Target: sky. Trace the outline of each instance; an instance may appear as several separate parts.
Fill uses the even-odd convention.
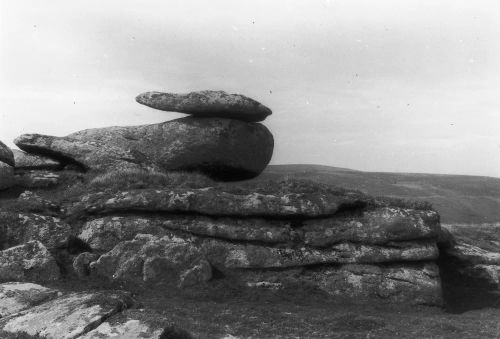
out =
[[[0,1],[0,139],[13,148],[12,139],[24,133],[37,133],[61,136],[83,129],[108,126],[149,124],[180,118],[184,114],[158,111],[135,103],[135,96],[145,91],[186,92],[209,89],[245,94],[270,107],[274,113],[263,122],[275,136],[275,147],[271,164],[319,164],[370,171],[464,174],[500,177],[500,10],[496,1],[426,0],[271,0],[162,1],[158,0],[63,0],[39,1]]]

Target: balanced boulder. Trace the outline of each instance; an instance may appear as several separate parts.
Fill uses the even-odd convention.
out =
[[[208,91],[193,92],[185,94],[166,93],[158,92],[148,92],[141,94],[136,97],[136,101],[141,104],[157,109],[165,111],[171,111],[190,114],[194,116],[205,117],[217,117],[241,120],[248,122],[255,122],[262,121],[273,112],[270,109],[258,102],[245,96],[238,94],[229,94],[223,91]]]
[[[215,178],[223,180],[238,180],[252,178],[261,173],[270,161],[274,145],[273,137],[266,127],[257,123],[247,123],[230,119],[212,118],[200,119],[188,117],[162,123],[131,127],[114,127],[84,130],[62,137],[33,134],[25,134],[15,140],[16,145],[27,152],[41,154],[46,154],[63,162],[77,164],[87,169],[103,170],[139,168],[169,171],[199,171]]]

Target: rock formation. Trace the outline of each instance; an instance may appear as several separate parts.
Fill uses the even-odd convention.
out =
[[[103,171],[134,168],[151,169],[162,171],[200,171],[218,179],[235,180],[250,178],[259,175],[270,161],[273,150],[273,138],[267,128],[260,124],[242,122],[237,120],[216,118],[207,118],[203,119],[188,117],[158,124],[130,127],[112,127],[86,130],[74,133],[64,137],[56,137],[34,134],[22,135],[15,140],[16,145],[25,151],[49,155],[63,162],[76,164],[88,169]]]
[[[122,291],[69,292],[33,284],[68,279],[152,290],[160,286],[182,293],[189,291],[204,293],[216,288],[259,293],[271,290],[292,295],[298,293],[320,295],[322,299],[352,303],[443,305],[443,258],[449,258],[463,279],[470,278],[495,290],[499,289],[500,257],[497,249],[499,238],[488,242],[472,236],[464,230],[451,227],[447,233],[441,229],[439,215],[429,204],[370,196],[362,192],[300,180],[286,179],[278,182],[219,182],[156,184],[148,183],[148,177],[172,171],[184,171],[187,179],[196,171],[224,181],[252,178],[259,175],[272,158],[273,137],[266,127],[258,123],[271,113],[268,108],[247,97],[220,92],[204,91],[184,95],[150,92],[138,96],[137,101],[154,108],[188,113],[193,116],[157,124],[129,127],[113,127],[84,130],[62,137],[34,134],[22,135],[14,141],[24,152],[10,150],[0,142],[0,189],[14,184],[30,189],[0,208],[0,282],[11,282],[0,284],[0,337],[28,336],[97,338],[135,333],[146,338],[163,338],[169,330],[189,338],[189,334],[170,326],[163,316],[150,311],[138,312],[129,293]],[[115,174],[141,170],[140,185],[129,188],[106,184]],[[100,185],[98,178],[107,177]]]
[[[403,203],[394,201],[391,205],[355,191],[338,190],[307,192],[282,192],[277,194],[253,192],[232,193],[215,188],[187,190],[139,190],[109,194],[99,193],[87,196],[67,210],[69,214],[82,211],[91,218],[84,224],[78,236],[96,252],[103,254],[100,258],[89,264],[89,273],[115,280],[126,280],[138,283],[165,281],[178,286],[184,285],[185,275],[194,275],[191,280],[201,283],[210,279],[210,267],[234,279],[244,286],[278,286],[282,288],[305,285],[322,290],[332,296],[361,301],[379,299],[389,302],[403,302],[433,304],[441,304],[441,292],[439,274],[435,261],[439,255],[436,243],[439,230],[439,216],[435,211],[427,209],[421,210],[405,207]],[[118,216],[127,210],[128,217]]]

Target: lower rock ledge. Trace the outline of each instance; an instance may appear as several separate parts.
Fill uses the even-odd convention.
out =
[[[257,270],[238,270],[237,278],[249,287],[272,288],[288,288],[309,287],[325,292],[334,299],[340,302],[357,303],[404,303],[416,305],[432,305],[441,306],[443,302],[441,284],[438,267],[434,262],[418,264],[393,264],[380,266],[376,265],[369,265],[353,264],[338,266],[323,266],[305,269],[296,269],[275,271]]]

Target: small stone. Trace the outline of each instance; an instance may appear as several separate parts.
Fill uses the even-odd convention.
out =
[[[75,273],[79,278],[83,278],[88,276],[90,273],[90,263],[98,259],[100,255],[93,253],[87,252],[83,252],[76,256],[73,262],[73,269]]]
[[[205,260],[200,260],[200,262],[193,267],[184,272],[180,274],[180,281],[178,285],[179,288],[186,288],[198,285],[198,284],[206,282],[212,279],[212,268],[209,262]]]

